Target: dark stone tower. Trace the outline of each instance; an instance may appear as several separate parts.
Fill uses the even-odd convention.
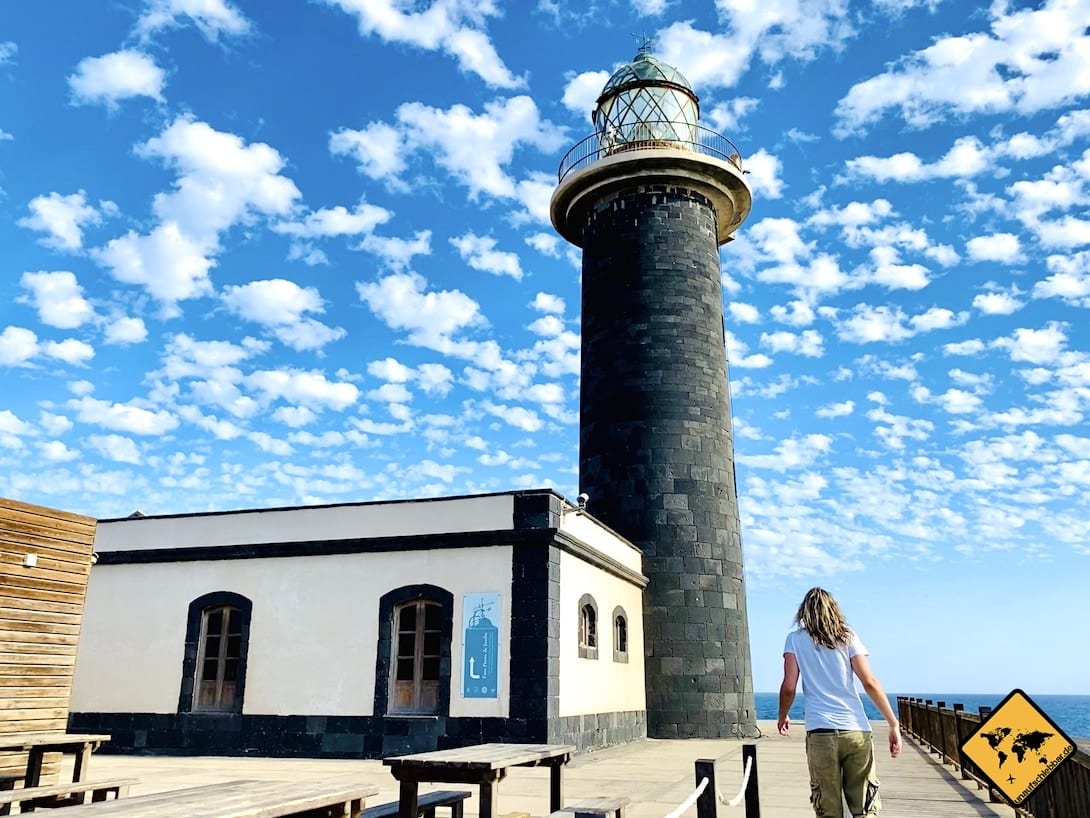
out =
[[[683,76],[642,50],[631,63],[613,73],[592,114],[597,132],[571,150],[562,163],[551,207],[552,222],[561,236],[583,249],[580,462],[580,491],[589,495],[588,511],[641,548],[650,582],[645,600],[645,630],[648,734],[655,738],[755,735],[755,717],[726,364],[719,248],[747,216],[751,204],[738,153],[727,139],[698,125],[698,99]]]

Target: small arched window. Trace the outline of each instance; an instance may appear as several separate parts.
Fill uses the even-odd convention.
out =
[[[392,714],[437,714],[439,706],[440,666],[442,655],[442,611],[439,602],[426,599],[417,599],[400,604],[394,609],[393,626],[396,654],[392,656],[391,679],[392,697],[387,711]]]
[[[579,618],[578,649],[580,658],[598,659],[598,621],[597,606],[592,596],[584,593],[579,602]]]
[[[222,591],[204,595],[190,603],[188,617],[179,712],[242,713],[243,704],[252,602],[244,596],[231,592]]]
[[[628,663],[628,628],[627,617],[622,607],[618,606],[613,610],[613,657],[615,662]]]

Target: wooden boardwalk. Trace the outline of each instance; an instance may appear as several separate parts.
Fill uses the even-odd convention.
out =
[[[586,797],[626,795],[633,799],[627,818],[662,818],[686,799],[695,787],[694,761],[701,758],[716,760],[718,790],[729,800],[741,785],[742,742],[730,740],[648,740],[575,757],[565,771],[565,804]],[[369,803],[397,800],[397,783],[380,761],[232,758],[182,758],[96,755],[96,774],[142,778],[132,794],[167,790],[236,779],[350,780],[378,785],[380,791]],[[882,818],[1013,818],[1014,810],[1001,804],[989,804],[985,793],[909,741],[896,761],[880,755],[879,770],[884,807]],[[808,800],[809,790],[802,731],[786,739],[776,736],[774,722],[760,722],[766,737],[757,741],[761,818],[814,818]],[[514,769],[499,787],[499,812],[525,811],[534,816],[548,816],[548,770],[536,768]],[[719,818],[744,818],[744,808],[719,807]],[[477,794],[464,803],[466,817],[477,815]],[[875,725],[877,745],[885,747],[885,725]],[[686,813],[686,818],[695,818],[695,808]]]

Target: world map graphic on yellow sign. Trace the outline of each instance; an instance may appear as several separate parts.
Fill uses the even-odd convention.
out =
[[[1044,782],[1075,749],[1075,743],[1022,691],[1015,688],[961,745],[962,753],[979,768],[980,773],[1014,805],[1018,806],[1039,786]]]

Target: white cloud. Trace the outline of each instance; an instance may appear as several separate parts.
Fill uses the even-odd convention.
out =
[[[729,367],[735,367],[745,369],[763,369],[774,363],[770,357],[762,353],[749,354],[748,345],[729,331],[725,331],[726,354]]]
[[[73,273],[66,271],[46,272],[24,272],[19,283],[32,293],[28,300],[38,312],[39,320],[46,325],[64,329],[72,329],[81,326],[91,320],[95,314],[93,308],[84,297],[83,290]]]
[[[1090,250],[1068,255],[1050,255],[1046,260],[1047,268],[1051,274],[1035,284],[1032,293],[1034,298],[1056,297],[1075,305],[1085,307],[1090,305]]]
[[[943,308],[930,308],[926,312],[909,317],[899,306],[858,304],[847,318],[841,318],[836,310],[829,308],[820,308],[819,313],[833,320],[837,328],[838,337],[843,340],[860,344],[878,342],[893,343],[905,340],[919,333],[956,326],[968,320],[968,313],[954,313]]]
[[[41,456],[44,460],[51,462],[68,462],[80,457],[80,453],[71,449],[64,443],[58,440],[54,440],[40,443],[38,448]]]
[[[18,47],[16,43],[9,41],[4,41],[0,43],[0,65],[10,64],[14,62],[15,57],[18,52]]]
[[[145,237],[132,231],[119,238],[110,240],[106,245],[93,253],[98,261],[110,268],[113,275],[119,281],[143,286],[151,296],[163,304],[166,314],[177,314],[176,301],[213,294],[208,273],[215,262],[206,257],[207,247],[188,238],[176,223],[168,223],[156,228]]]
[[[523,407],[503,405],[487,401],[480,405],[486,412],[499,418],[509,425],[527,432],[535,432],[543,428],[544,423],[537,413]]]
[[[755,196],[773,199],[781,198],[783,194],[784,182],[781,176],[783,168],[779,158],[770,154],[763,147],[755,153],[744,158],[743,164],[748,173],[748,182]]]
[[[337,411],[342,411],[356,402],[361,394],[354,384],[344,381],[331,381],[321,372],[290,369],[255,371],[244,378],[245,383],[262,394],[267,401],[283,400],[288,403],[315,408],[330,408]]]
[[[857,157],[846,162],[847,171],[854,177],[868,178],[880,182],[892,181],[905,182],[916,182],[940,178],[967,178],[994,170],[993,155],[975,136],[960,137],[951,149],[939,160],[931,164],[925,164],[916,154],[905,152],[884,158],[869,156]]]
[[[196,26],[207,40],[216,42],[220,34],[241,35],[248,33],[251,28],[249,21],[227,0],[148,0],[146,9],[136,24],[136,33],[144,38],[162,29],[179,26],[186,20]]]
[[[288,280],[273,279],[250,282],[244,285],[226,287],[221,297],[231,312],[247,320],[269,327],[283,344],[300,351],[318,349],[345,336],[347,332],[341,328],[331,328],[304,314],[325,312],[324,303],[316,288],[304,288]]]
[[[807,357],[822,357],[824,353],[822,336],[816,330],[806,330],[799,334],[783,331],[768,333],[762,333],[760,338],[761,344],[774,352],[787,352],[801,355]]]
[[[583,116],[588,124],[588,133],[590,128],[590,117],[597,100],[610,76],[608,71],[590,71],[568,77],[561,99],[564,106],[575,113]]]
[[[41,353],[47,356],[74,365],[82,365],[94,357],[95,353],[94,349],[90,344],[74,338],[70,338],[60,341],[43,341],[40,345]]]
[[[342,129],[330,135],[329,150],[334,155],[345,155],[353,157],[358,163],[359,171],[370,178],[386,180],[403,192],[409,187],[398,180],[399,175],[406,170],[407,137],[395,127],[385,123],[374,122],[360,130]]]
[[[1008,351],[1012,361],[1048,365],[1057,362],[1067,343],[1067,337],[1062,324],[1050,322],[1044,329],[1018,328],[1007,338],[996,339],[990,346]]]
[[[33,215],[18,219],[17,224],[23,227],[44,232],[48,234],[41,242],[47,246],[66,251],[76,251],[82,249],[82,229],[84,225],[101,223],[102,215],[97,209],[86,202],[86,193],[81,190],[74,194],[63,196],[55,192],[33,198],[27,206]],[[106,204],[107,210],[112,205]]]
[[[459,290],[425,291],[427,284],[423,277],[413,273],[387,275],[375,283],[357,283],[357,291],[361,299],[391,328],[409,330],[412,341],[424,346],[432,346],[441,338],[484,323],[478,303]]]
[[[196,238],[211,242],[221,232],[239,221],[248,222],[258,215],[285,216],[290,213],[301,194],[293,182],[280,174],[286,162],[276,150],[264,143],[246,143],[237,135],[216,130],[206,123],[184,116],[177,118],[159,135],[138,146],[136,150],[140,156],[160,159],[180,173],[172,192],[157,194],[154,204],[155,212],[164,223],[175,222]]]
[[[380,257],[391,270],[401,271],[410,265],[414,256],[431,254],[431,230],[423,230],[415,233],[413,239],[404,239],[396,237],[381,237],[371,234],[364,237],[358,248]]]
[[[1007,290],[993,289],[987,292],[977,294],[973,299],[972,305],[983,313],[989,315],[1010,315],[1022,308],[1025,304],[1017,298],[1017,288]]]
[[[666,9],[669,4],[669,0],[631,0],[634,10],[639,14],[645,16],[657,16],[662,14]]]
[[[66,407],[74,411],[80,422],[103,427],[115,431],[139,435],[163,435],[177,428],[179,421],[170,411],[145,408],[136,401],[128,403],[112,403],[85,396],[72,399],[66,403]]]
[[[59,341],[39,341],[38,336],[32,331],[23,327],[8,326],[0,334],[0,366],[31,366],[32,359],[41,355],[79,366],[94,357],[95,353],[93,347],[85,342],[72,338]]]
[[[1010,233],[997,233],[984,236],[978,236],[971,239],[966,243],[966,250],[970,259],[974,261],[991,261],[1003,263],[1014,263],[1022,260],[1020,240],[1017,235]]]
[[[463,70],[475,74],[491,86],[509,89],[524,86],[525,80],[512,74],[500,58],[483,28],[488,18],[501,13],[493,0],[434,0],[422,11],[403,11],[398,0],[324,0],[329,4],[357,17],[361,36],[376,35],[384,41],[412,45],[430,51],[439,50],[454,57]]]
[[[377,225],[386,223],[392,216],[391,212],[381,207],[361,202],[351,211],[340,205],[330,208],[324,208],[307,214],[301,219],[295,221],[276,224],[273,228],[276,232],[301,238],[318,238],[366,234],[371,233]]]
[[[933,124],[946,114],[986,113],[993,115],[1011,112],[1027,115],[1090,94],[1090,74],[1087,70],[1087,13],[1082,4],[1071,0],[1048,0],[1039,7],[1012,10],[1005,1],[990,5],[991,31],[945,37],[899,61],[886,72],[855,85],[837,105],[840,135],[857,131],[881,118],[887,111],[897,111],[910,126],[923,127]]]
[[[180,171],[172,192],[156,194],[153,207],[161,223],[145,236],[132,231],[93,252],[95,258],[110,269],[117,280],[145,287],[169,315],[177,314],[176,302],[213,293],[208,271],[214,266],[221,233],[237,223],[253,223],[259,216],[280,217],[288,215],[301,194],[291,180],[279,174],[285,162],[276,150],[263,143],[247,144],[235,134],[217,131],[204,122],[179,116],[159,135],[137,147],[138,156],[162,158],[168,166]]]
[[[537,233],[530,236],[525,239],[526,243],[544,255],[554,258],[558,258],[560,254],[561,245],[559,237],[554,234],[542,233]]]
[[[817,409],[815,413],[818,417],[829,418],[843,417],[850,415],[854,412],[855,405],[854,401],[848,400],[846,401],[825,405]]]
[[[102,104],[111,109],[116,108],[119,101],[142,96],[163,102],[162,91],[166,76],[150,56],[142,52],[131,50],[126,50],[95,57],[84,58],[77,66],[76,72],[67,78],[74,105]]]
[[[737,323],[750,324],[756,324],[760,322],[761,318],[759,309],[752,305],[745,303],[732,301],[727,304],[728,310],[732,319]]]
[[[832,450],[833,437],[821,434],[811,434],[801,438],[791,438],[781,441],[775,448],[774,453],[761,455],[749,454],[740,454],[736,455],[737,461],[749,468],[769,469],[781,472],[790,471],[808,467]]]
[[[450,243],[458,250],[461,257],[474,269],[497,275],[506,275],[521,281],[523,274],[519,258],[515,253],[496,250],[497,241],[493,238],[477,235],[471,232],[450,239]]]
[[[405,184],[398,176],[406,170],[405,159],[418,153],[425,153],[469,189],[471,199],[476,200],[480,194],[509,199],[518,196],[518,183],[504,170],[512,161],[516,149],[527,145],[549,153],[560,148],[567,138],[557,127],[541,119],[536,104],[529,96],[516,96],[487,103],[482,114],[474,114],[468,107],[459,104],[445,110],[430,107],[418,102],[405,103],[397,109],[397,129],[392,136],[387,129],[394,127],[372,123],[365,131],[340,130],[331,137],[330,148],[334,154],[351,155],[360,162],[360,170],[373,178],[395,183],[395,187],[405,188]],[[380,156],[372,144],[376,127],[384,134],[389,145]],[[380,159],[395,150],[399,159],[395,162]]]
[[[534,300],[531,305],[537,311],[548,314],[562,316],[566,309],[566,304],[563,298],[555,295],[543,292],[538,292],[535,296]]]
[[[126,345],[140,343],[147,339],[148,333],[145,323],[140,317],[119,316],[108,320],[104,333],[104,342],[109,345]]]
[[[89,446],[99,453],[103,457],[112,461],[132,464],[136,465],[142,463],[142,457],[139,448],[133,439],[120,435],[91,435],[86,439]]]

